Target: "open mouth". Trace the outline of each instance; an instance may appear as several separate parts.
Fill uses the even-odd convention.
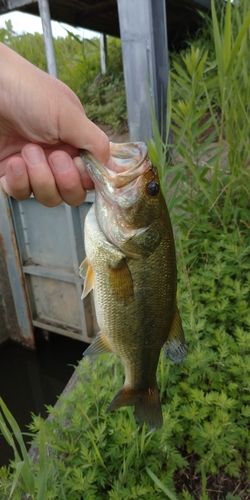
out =
[[[110,145],[111,157],[115,164],[118,166],[119,170],[117,170],[119,173],[134,169],[139,167],[144,160],[147,154],[147,149],[144,143],[140,142],[136,143],[129,143],[117,144],[111,142]]]
[[[111,157],[115,165],[115,170],[108,169],[102,164],[92,155],[87,150],[80,150],[80,155],[87,167],[89,173],[94,182],[96,183],[101,180],[100,177],[110,183],[116,188],[124,187],[137,178],[151,166],[147,156],[147,146],[142,142],[138,142],[136,143],[121,143],[123,144],[110,143]]]

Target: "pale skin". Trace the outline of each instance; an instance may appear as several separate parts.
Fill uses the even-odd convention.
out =
[[[88,119],[78,98],[66,85],[37,68],[0,42],[0,181],[4,190],[10,195],[19,200],[25,200],[33,193],[38,201],[48,207],[56,206],[63,201],[72,206],[77,206],[85,200],[87,190],[94,186],[79,155],[79,149],[87,149],[98,159],[111,169],[116,169],[110,157],[109,139],[95,124]]]

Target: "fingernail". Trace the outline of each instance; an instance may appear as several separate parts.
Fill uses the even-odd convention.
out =
[[[12,172],[15,176],[19,176],[23,174],[24,172],[24,166],[20,163],[21,164],[17,163],[18,164],[12,164],[11,167]]]
[[[29,147],[24,150],[24,155],[26,159],[30,164],[34,165],[40,163],[43,159],[43,152],[40,147],[39,147],[33,146],[35,147]]]
[[[78,156],[74,158],[73,161],[81,177],[85,177],[89,175],[88,174],[85,163],[84,162],[81,158],[82,157]]]
[[[52,155],[54,156],[50,157],[50,161],[54,169],[60,172],[62,172],[67,171],[70,167],[71,164],[70,159],[67,155]]]

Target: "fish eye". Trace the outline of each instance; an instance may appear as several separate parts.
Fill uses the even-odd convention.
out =
[[[147,190],[148,194],[152,196],[156,196],[158,193],[160,188],[159,183],[155,181],[151,181],[147,186]]]

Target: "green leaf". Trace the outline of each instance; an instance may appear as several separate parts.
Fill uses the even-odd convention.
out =
[[[47,477],[46,456],[46,450],[45,429],[45,423],[43,422],[40,426],[40,437],[39,442],[40,440],[39,453],[39,478],[38,489],[37,500],[43,500],[46,498],[47,490]]]
[[[15,471],[12,485],[10,493],[8,500],[10,500],[17,486],[18,481],[20,476],[21,475],[24,464],[24,462],[16,462],[15,467],[16,470]]]
[[[167,488],[164,485],[151,470],[150,468],[146,467],[146,470],[150,477],[165,494],[170,500],[178,500],[176,496]]]
[[[19,473],[22,473],[22,476],[28,491],[32,495],[34,492],[35,484],[33,475],[30,468],[30,460],[26,448],[22,435],[21,431],[15,419],[11,413],[6,406],[1,397],[0,399],[0,407],[7,421],[20,448],[23,459],[21,469],[22,470],[18,469]],[[9,431],[6,431],[6,426],[2,424],[2,428],[4,429],[5,434],[4,434],[8,441],[11,445],[14,451],[16,460],[20,463],[20,459],[19,454],[15,445],[14,440],[10,439]]]

